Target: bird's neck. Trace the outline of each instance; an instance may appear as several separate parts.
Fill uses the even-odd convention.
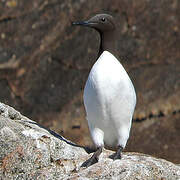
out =
[[[104,51],[108,51],[114,55],[118,54],[117,53],[116,44],[116,38],[117,40],[116,34],[116,30],[113,31],[101,33],[100,31],[100,45],[99,49],[98,58],[103,52]]]

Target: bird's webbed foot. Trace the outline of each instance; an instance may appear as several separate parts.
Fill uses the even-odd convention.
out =
[[[113,158],[113,160],[120,159],[121,159],[121,155],[123,148],[122,146],[118,146],[118,149],[115,154]]]
[[[90,158],[84,162],[81,166],[82,167],[86,167],[86,168],[98,162],[100,154],[102,153],[102,147],[99,147],[96,151],[95,153],[94,151],[94,153],[91,158]]]

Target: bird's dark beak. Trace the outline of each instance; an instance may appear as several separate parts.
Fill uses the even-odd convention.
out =
[[[87,21],[81,21],[79,22],[73,22],[72,25],[77,25],[84,26],[88,26],[89,24],[89,22]]]

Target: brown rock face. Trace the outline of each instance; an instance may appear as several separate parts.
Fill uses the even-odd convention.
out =
[[[137,1],[123,0],[101,1],[74,0],[59,1],[61,0],[43,1],[39,0],[27,1],[23,0],[19,1],[10,0],[0,2],[0,101],[6,103],[15,107],[24,114],[36,120],[40,123],[55,130],[79,144],[83,144],[87,145],[91,144],[83,106],[82,95],[82,91],[89,72],[96,58],[98,46],[98,34],[92,30],[83,28],[72,27],[70,21],[86,19],[94,14],[101,12],[111,12],[117,20],[119,29],[118,44],[119,56],[122,63],[128,72],[135,86],[138,99],[131,136],[126,150],[138,151],[151,154],[168,159],[175,162],[180,162],[179,150],[180,146],[180,50],[179,41],[180,43],[180,4],[179,0],[169,1],[171,0],[161,1],[152,0],[150,1],[141,0]]]

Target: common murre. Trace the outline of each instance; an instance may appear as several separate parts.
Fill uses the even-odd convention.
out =
[[[86,161],[83,165],[87,167],[97,162],[104,146],[117,149],[116,153],[113,159],[121,159],[121,152],[125,147],[128,140],[132,122],[132,119],[136,103],[136,95],[134,87],[127,73],[121,64],[113,54],[117,51],[115,45],[117,32],[116,28],[116,24],[113,17],[107,14],[99,14],[86,21],[74,22],[73,25],[79,25],[93,28],[99,32],[100,36],[100,44],[98,56],[96,63],[93,66],[89,74],[84,90],[84,102],[87,118],[88,123],[92,139],[97,149],[91,158]]]

